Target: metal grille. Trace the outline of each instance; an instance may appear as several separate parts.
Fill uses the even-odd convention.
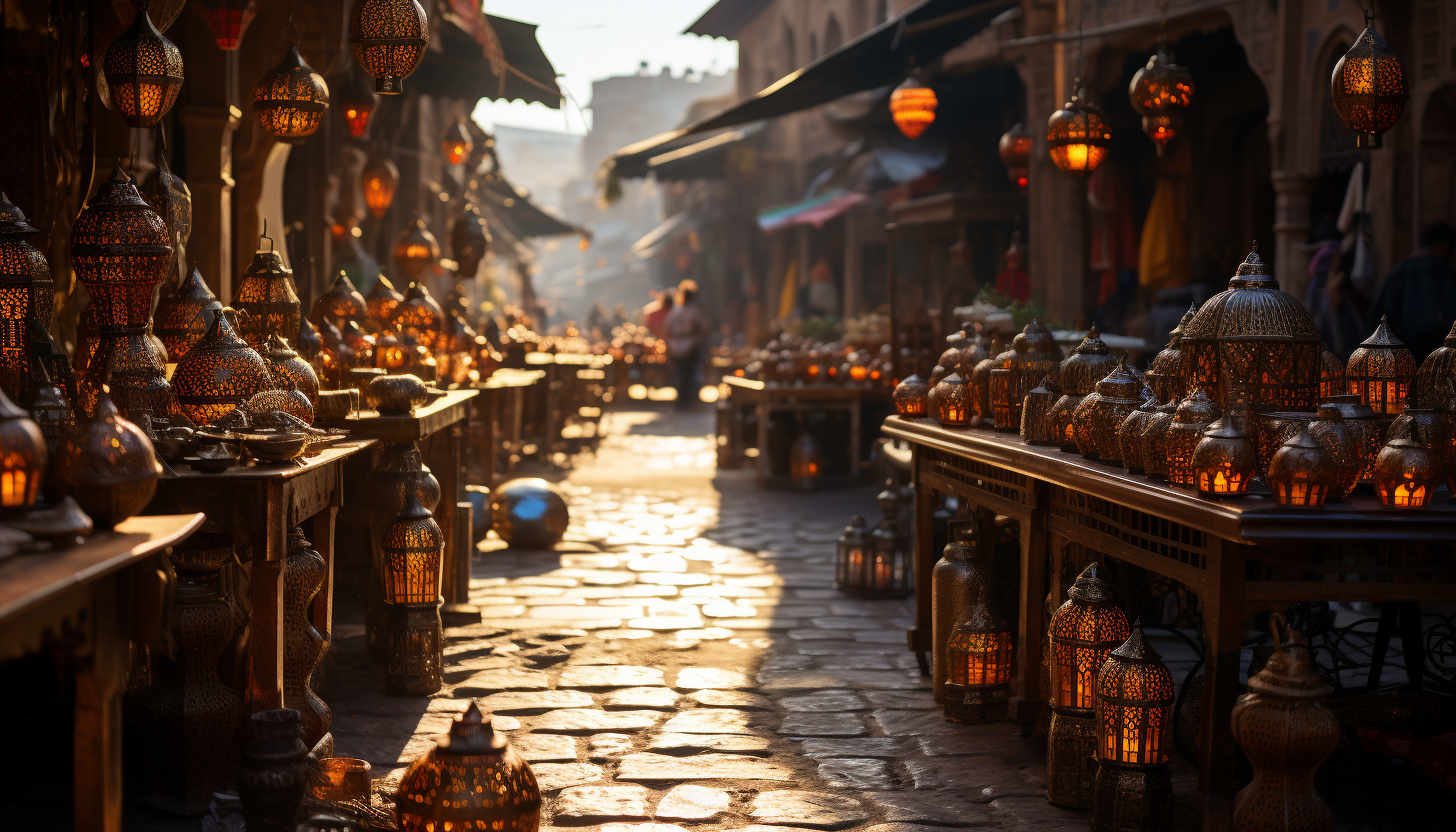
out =
[[[1109,542],[1119,542],[1124,546],[1150,553],[1199,569],[1206,569],[1208,552],[1211,547],[1211,536],[1200,530],[1064,487],[1051,485],[1049,515],[1102,535]],[[1094,546],[1098,550],[1115,557],[1118,553],[1114,547]]]
[[[973,492],[983,492],[1008,501],[1029,507],[1034,506],[1033,481],[1030,477],[989,464],[930,449],[922,449],[922,457],[930,471],[965,485]]]

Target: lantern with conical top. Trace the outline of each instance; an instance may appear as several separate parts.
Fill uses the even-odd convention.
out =
[[[1409,423],[1404,433],[1388,441],[1377,456],[1373,472],[1373,479],[1377,496],[1384,507],[1395,509],[1413,509],[1425,507],[1433,500],[1440,478],[1439,458],[1414,435],[1414,423]]]
[[[137,10],[132,26],[110,43],[102,61],[102,69],[109,91],[111,103],[130,127],[149,127],[158,123],[173,107],[184,79],[183,60],[179,49],[156,29],[147,11],[150,2],[143,0]]]
[[[1080,77],[1073,82],[1074,93],[1061,109],[1054,112],[1048,121],[1047,140],[1051,160],[1063,171],[1075,175],[1088,175],[1099,166],[1110,148],[1112,135],[1110,125],[1100,109],[1083,100],[1084,92]]]
[[[1182,132],[1182,112],[1190,106],[1194,92],[1193,79],[1187,71],[1170,60],[1161,46],[1142,69],[1136,72],[1129,85],[1129,97],[1134,108],[1142,117],[1142,131],[1155,143],[1158,155],[1162,156],[1168,143],[1177,138]]]
[[[422,59],[429,42],[429,28],[425,10],[417,0],[360,0],[355,5],[350,19],[348,37],[356,63],[375,79],[375,93],[397,96],[403,92],[403,79],[414,72]]]
[[[297,334],[301,312],[301,304],[293,283],[293,271],[285,266],[281,254],[274,246],[272,238],[267,236],[266,226],[260,240],[268,241],[268,249],[255,251],[252,263],[245,272],[235,292],[231,307],[239,312],[239,333],[253,349],[260,352],[265,349],[268,337],[275,334],[289,341]]]
[[[1002,135],[998,144],[998,154],[1007,170],[1008,178],[1020,188],[1026,188],[1029,183],[1029,161],[1033,143],[1033,137],[1019,121]]]
[[[428,695],[439,690],[443,682],[443,645],[439,609],[443,601],[440,592],[444,536],[431,514],[411,491],[404,510],[387,529],[381,549],[383,587],[386,610],[384,634],[386,658],[386,691],[392,695]]]
[[[373,88],[373,84],[365,74],[358,72],[351,72],[342,92],[339,104],[350,136],[361,139],[366,135],[371,117],[378,104],[379,99]]]
[[[1097,674],[1095,699],[1098,767],[1094,789],[1092,828],[1095,832],[1151,832],[1168,828],[1171,809],[1172,788],[1168,765],[1175,689],[1170,671],[1146,639],[1139,622],[1126,642],[1110,653]]]
[[[173,388],[183,413],[196,425],[205,425],[233,410],[259,392],[274,388],[262,356],[236,335],[226,314],[218,314],[207,333],[178,364],[171,379]]]
[[[266,351],[263,355],[269,371],[269,376],[279,390],[298,390],[306,396],[311,406],[316,406],[319,398],[320,382],[314,370],[280,335],[270,335]]]
[[[298,145],[318,130],[329,104],[329,89],[323,78],[304,62],[295,43],[291,43],[281,62],[262,76],[254,86],[253,97],[253,108],[264,131],[281,141]]]
[[[1359,396],[1361,403],[1369,406],[1378,414],[1388,416],[1400,415],[1417,370],[1413,355],[1403,342],[1391,333],[1386,317],[1383,315],[1376,329],[1351,355],[1346,366],[1346,377],[1350,393]]]
[[[1131,635],[1127,616],[1116,603],[1112,588],[1102,577],[1100,565],[1092,563],[1080,574],[1068,592],[1068,599],[1052,616],[1047,634],[1051,645],[1050,668],[1051,723],[1049,728],[1046,789],[1050,803],[1073,809],[1091,809],[1098,743],[1094,719],[1096,676],[1109,654]]]
[[[72,261],[78,277],[87,289],[98,327],[144,328],[149,321],[153,289],[166,273],[172,252],[166,223],[140,195],[132,179],[117,163],[109,179],[101,185],[71,229]]]
[[[412,336],[420,343],[433,350],[438,346],[443,324],[443,312],[425,284],[417,281],[410,284],[401,303],[396,306],[389,322],[389,327],[403,335]]]
[[[452,256],[457,261],[456,274],[459,279],[466,280],[474,278],[481,261],[490,250],[491,238],[488,228],[476,208],[468,204],[451,224],[449,237]]]
[[[450,165],[463,163],[475,146],[466,128],[463,119],[457,118],[446,131],[441,141],[441,151]]]
[[[396,266],[409,280],[417,281],[440,259],[440,249],[438,243],[421,218],[417,214],[407,225],[405,229],[396,240],[393,253]]]
[[[0,508],[9,510],[24,509],[34,506],[45,470],[48,453],[46,437],[28,412],[14,404],[4,392],[0,390]]]
[[[0,191],[0,388],[12,396],[24,397],[31,385],[29,381],[32,354],[30,322],[33,318],[46,326],[50,325],[54,296],[54,287],[46,257],[28,241],[39,231],[28,223],[24,213]]]
[[[1049,376],[1044,377],[1039,385],[1028,392],[1023,401],[1019,433],[1023,441],[1028,444],[1055,444],[1055,439],[1047,430],[1047,416],[1051,409],[1062,396],[1061,388]]]
[[[864,581],[865,566],[871,556],[869,538],[865,519],[857,514],[837,539],[836,552],[836,571],[835,588],[841,591],[849,591],[849,587],[861,585]]]
[[[912,77],[905,80],[891,93],[890,106],[892,117],[897,127],[906,138],[913,140],[923,135],[935,119],[938,102],[934,90],[924,85]]]
[[[1012,670],[1012,637],[1010,628],[1000,614],[995,600],[993,567],[990,550],[971,544],[963,550],[967,566],[966,601],[962,615],[950,633],[945,649],[947,674],[943,698],[944,715],[951,721],[973,723],[1005,719],[1010,695],[1010,678]]]
[[[1401,62],[1385,41],[1373,28],[1373,9],[1366,12],[1366,26],[1350,49],[1337,63],[1332,73],[1331,84],[1332,103],[1335,111],[1347,127],[1356,133],[1356,147],[1377,149],[1382,146],[1381,136],[1397,123],[1410,96],[1407,80]]]
[[[110,385],[113,400],[120,413],[129,419],[140,420],[143,413],[156,418],[169,418],[178,411],[178,402],[165,374],[166,354],[164,349],[158,347],[144,328],[104,328],[92,357],[78,379],[78,403],[83,413],[93,413],[101,388]]]
[[[1121,450],[1123,467],[1130,472],[1141,472],[1145,470],[1146,462],[1144,431],[1157,412],[1157,403],[1145,385],[1140,395],[1143,399],[1142,403],[1127,416],[1118,426],[1116,430],[1117,441]]]
[[[1196,389],[1179,404],[1167,431],[1162,448],[1163,456],[1168,467],[1168,479],[1171,484],[1188,487],[1196,487],[1197,481],[1194,464],[1194,454],[1201,434],[1222,414],[1203,389]]]
[[[1012,341],[1012,354],[1003,367],[1009,373],[1005,378],[1005,390],[992,390],[992,408],[997,430],[1014,432],[1020,430],[1022,402],[1027,394],[1041,379],[1057,371],[1060,358],[1050,332],[1043,329],[1038,320],[1034,319]]]
[[[1167,347],[1158,353],[1149,364],[1144,377],[1151,390],[1155,401],[1165,402],[1172,398],[1181,398],[1186,392],[1182,371],[1180,350],[1182,338],[1185,328],[1193,318],[1198,308],[1197,304],[1193,304],[1170,333]]]
[[[1322,443],[1310,436],[1308,428],[1302,425],[1295,436],[1284,443],[1271,458],[1266,476],[1277,505],[1309,507],[1321,506],[1329,498],[1336,480],[1336,467],[1331,453]]]
[[[1143,470],[1148,479],[1165,480],[1169,478],[1169,466],[1166,452],[1168,431],[1174,420],[1179,402],[1173,398],[1167,402],[1158,406],[1148,421],[1142,432],[1142,448]]]
[[[1194,483],[1200,494],[1211,497],[1225,497],[1240,496],[1246,493],[1249,482],[1257,471],[1257,454],[1253,444],[1233,420],[1226,415],[1210,425],[1197,441],[1191,461]]]
[[[437,746],[411,762],[401,778],[396,802],[400,832],[536,832],[540,822],[541,796],[537,780],[529,765],[516,753],[505,736],[494,730],[489,716],[473,701],[462,716],[456,719],[447,734],[438,741]]]
[[[886,487],[877,497],[883,516],[881,522],[870,532],[863,548],[862,557],[847,564],[841,559],[840,580],[835,584],[840,591],[866,598],[892,598],[903,597],[911,591],[912,568],[910,563],[909,538],[899,527],[898,520],[900,501],[891,481],[886,481]]]
[[[1118,429],[1127,416],[1141,405],[1140,386],[1136,377],[1126,365],[1124,359],[1120,359],[1115,369],[1096,384],[1096,391],[1083,398],[1072,415],[1072,431],[1078,450],[1085,456],[1107,462],[1121,462],[1122,449],[1117,436]]]
[[[376,155],[370,158],[360,173],[362,187],[366,204],[374,217],[383,218],[388,212],[393,202],[400,178],[399,169],[391,159]]]
[[[66,439],[52,465],[52,477],[62,495],[73,497],[98,528],[109,528],[142,510],[154,495],[161,470],[150,440],[136,425],[121,417],[111,399],[108,388],[102,387],[92,420]]]
[[[153,316],[153,332],[162,342],[172,363],[179,362],[193,345],[204,336],[222,307],[198,270],[194,269],[179,287],[164,294],[158,303]]]
[[[201,0],[194,7],[212,34],[219,49],[226,51],[236,50],[255,13],[255,0]]]
[[[1095,394],[1096,384],[1118,367],[1118,360],[1111,355],[1097,328],[1094,324],[1083,340],[1059,366],[1058,381],[1062,389],[1062,395],[1053,405],[1046,416],[1046,429],[1050,441],[1065,450],[1076,451],[1077,447],[1072,428],[1072,419],[1076,410],[1087,396]]]
[[[367,313],[367,303],[344,271],[340,271],[336,279],[329,289],[315,299],[310,309],[309,320],[319,325],[326,320],[336,326],[341,326],[350,321],[362,321]]]

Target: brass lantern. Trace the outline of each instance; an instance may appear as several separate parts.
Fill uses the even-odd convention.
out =
[[[177,365],[171,380],[173,389],[183,413],[196,425],[208,424],[239,406],[257,393],[274,388],[263,358],[236,335],[225,313],[215,317],[207,334],[193,346]]]
[[[362,138],[367,134],[369,122],[379,100],[367,76],[361,73],[351,72],[341,97],[340,106],[350,137]]]
[[[340,271],[336,279],[329,289],[315,299],[310,309],[309,320],[317,324],[327,321],[340,328],[348,321],[362,321],[367,311],[367,303],[344,272]]]
[[[1441,347],[1429,354],[1417,370],[1414,385],[1415,392],[1418,400],[1428,406],[1451,412],[1456,410],[1456,324],[1453,324]]]
[[[391,159],[376,155],[370,158],[361,171],[361,183],[366,204],[374,217],[383,218],[388,212],[393,202],[400,178],[399,169]]]
[[[1151,389],[1155,401],[1164,402],[1174,398],[1181,399],[1186,393],[1181,364],[1181,342],[1185,328],[1192,320],[1198,308],[1197,304],[1193,304],[1170,333],[1168,345],[1152,359],[1145,374],[1145,380]]]
[[[53,459],[63,440],[75,428],[75,415],[63,389],[53,382],[45,362],[36,362],[39,376],[36,392],[29,409],[31,417],[39,427],[44,437],[49,456]]]
[[[301,303],[294,286],[292,270],[285,266],[280,252],[275,248],[265,229],[259,240],[268,240],[269,250],[258,249],[235,291],[231,306],[240,313],[239,333],[255,351],[261,352],[265,349],[269,336],[277,335],[289,341],[295,337],[300,325]]]
[[[1320,360],[1321,364],[1320,383],[1320,401],[1322,402],[1333,396],[1346,394],[1348,387],[1346,376],[1346,363],[1322,344]]]
[[[1297,434],[1281,446],[1274,454],[1268,466],[1267,479],[1276,503],[1283,506],[1317,507],[1322,505],[1330,496],[1336,481],[1336,466],[1330,451],[1321,443],[1312,437],[1306,427],[1301,426]]]
[[[1123,361],[1119,360],[1117,367],[1097,384],[1096,392],[1085,397],[1073,413],[1072,432],[1079,451],[1086,457],[1114,463],[1121,462],[1122,451],[1117,434],[1120,424],[1142,403],[1139,381]]]
[[[818,444],[810,434],[806,432],[801,434],[791,447],[789,461],[790,480],[794,488],[804,491],[815,490],[824,471],[824,459]]]
[[[863,526],[851,525],[842,537],[838,553],[836,588],[843,592],[865,598],[897,598],[906,596],[911,590],[913,568],[910,562],[910,538],[899,527],[897,518],[900,508],[900,500],[891,482],[887,480],[885,488],[877,497],[883,516],[882,520],[867,536],[863,536]]]
[[[1440,480],[1438,457],[1413,435],[1414,429],[1413,423],[1404,434],[1388,441],[1377,456],[1373,473],[1376,494],[1385,508],[1406,509],[1421,508],[1431,503]]]
[[[54,287],[46,257],[28,241],[39,231],[29,224],[24,214],[0,191],[0,388],[12,396],[21,397],[31,385],[31,339],[30,322],[33,318],[46,327],[50,326],[54,296]]]
[[[410,284],[401,303],[396,306],[388,326],[403,336],[412,336],[420,343],[433,350],[438,345],[443,325],[443,311],[424,283],[418,281]]]
[[[64,441],[52,465],[52,477],[62,495],[73,497],[98,528],[109,528],[144,509],[154,493],[161,468],[150,440],[136,425],[121,417],[111,400],[108,388],[102,386],[91,422],[74,433]]]
[[[355,321],[347,321],[338,330],[342,341],[352,353],[354,366],[363,367],[375,366],[375,356],[378,342],[375,336],[369,336]]]
[[[374,354],[374,366],[389,371],[399,370],[404,367],[409,358],[405,347],[394,332],[387,330],[382,330],[377,337]]]
[[[1224,416],[1209,426],[1198,440],[1192,456],[1192,467],[1195,486],[1202,495],[1212,497],[1240,496],[1246,493],[1249,482],[1256,472],[1258,461],[1254,445],[1231,418]]]
[[[1171,485],[1194,487],[1197,483],[1193,458],[1201,433],[1221,415],[1218,406],[1214,404],[1203,389],[1196,389],[1186,397],[1178,407],[1172,421],[1168,427],[1162,450],[1168,466],[1168,479]]]
[[[1109,654],[1131,636],[1127,616],[1117,604],[1110,585],[1102,578],[1100,566],[1094,562],[1080,574],[1068,592],[1068,600],[1054,612],[1049,623],[1051,720],[1049,729],[1046,788],[1049,801],[1055,805],[1077,809],[1091,808],[1098,744],[1094,719],[1096,676]]]
[[[400,832],[445,832],[449,830],[488,832],[536,832],[540,825],[541,795],[535,775],[502,734],[495,731],[489,719],[473,700],[462,716],[456,718],[447,735],[438,740],[437,746],[411,762],[401,777],[396,801]]]
[[[153,316],[153,332],[162,342],[172,363],[179,362],[193,345],[204,336],[222,307],[196,268],[176,291],[165,293],[158,303]]]
[[[463,119],[457,118],[446,131],[441,141],[441,151],[450,165],[455,165],[464,162],[474,147],[474,143],[466,129]]]
[[[0,390],[0,508],[11,510],[32,508],[35,504],[46,466],[48,452],[47,441],[39,425],[33,420],[28,412],[14,404],[4,392]]]
[[[1087,395],[1095,394],[1097,384],[1118,366],[1118,360],[1111,355],[1097,328],[1093,325],[1083,340],[1059,366],[1058,381],[1064,394],[1053,406],[1047,417],[1047,432],[1053,443],[1068,451],[1077,451],[1077,446],[1072,430],[1072,416]]]
[[[393,252],[396,267],[411,281],[417,281],[440,260],[440,248],[436,239],[417,214],[407,225],[405,229],[396,240]]]
[[[1062,171],[1076,175],[1087,175],[1097,168],[1105,157],[1111,145],[1111,131],[1110,124],[1100,109],[1082,100],[1081,79],[1077,79],[1072,86],[1077,90],[1063,107],[1052,114],[1048,121],[1047,142],[1051,159]]]
[[[1124,468],[1130,472],[1141,472],[1145,470],[1144,431],[1158,411],[1155,399],[1151,397],[1149,388],[1145,386],[1142,392],[1143,402],[1127,416],[1118,426],[1116,432],[1117,441],[1122,453],[1121,458]]]
[[[871,555],[869,538],[865,519],[857,514],[837,539],[836,552],[836,572],[835,589],[846,592],[865,583],[865,567]]]
[[[1223,410],[1242,422],[1249,412],[1314,410],[1319,396],[1321,335],[1307,309],[1296,299],[1282,290],[1259,256],[1257,243],[1228,283],[1229,288],[1204,302],[1185,328],[1180,343],[1181,372],[1190,390],[1196,387],[1207,391]]]
[[[1029,161],[1034,139],[1020,121],[1009,129],[1000,139],[998,145],[998,154],[1006,168],[1009,179],[1019,187],[1025,189],[1029,183]]]
[[[255,0],[202,0],[194,7],[210,30],[219,49],[229,51],[238,49],[241,39],[255,15]]]
[[[395,96],[403,92],[403,79],[414,72],[422,59],[429,42],[429,28],[425,10],[417,0],[359,0],[354,7],[349,26],[349,40],[356,63],[375,79],[375,93]]]
[[[156,29],[147,11],[148,3],[143,2],[138,9],[131,27],[112,41],[103,57],[102,66],[112,105],[123,117],[129,127],[149,127],[157,124],[171,109],[177,99],[184,76],[183,61],[179,49]]]
[[[993,385],[991,400],[997,430],[1017,432],[1021,422],[1021,409],[1025,396],[1043,378],[1057,371],[1060,358],[1050,332],[1043,329],[1038,321],[1034,319],[1012,341],[1012,354],[1004,364],[1007,373],[1004,390],[995,389],[996,374],[992,373]]]
[[[929,388],[925,381],[918,376],[912,374],[896,386],[893,393],[893,400],[897,413],[904,418],[921,418],[927,416],[927,400],[929,393]]]
[[[103,327],[143,328],[149,323],[153,290],[170,265],[172,250],[165,222],[140,195],[132,180],[117,163],[109,179],[101,185],[71,229],[71,255],[77,276],[87,289],[97,325]]]
[[[1169,753],[1175,691],[1172,674],[1146,639],[1140,625],[1136,625],[1127,641],[1109,654],[1098,673],[1096,684],[1096,720],[1098,769],[1095,782],[1091,827],[1094,832],[1154,831],[1169,828],[1173,790],[1169,770]]]
[[[281,336],[271,334],[264,357],[269,371],[270,377],[279,390],[296,390],[302,392],[308,400],[311,407],[317,405],[320,387],[319,380],[314,370]]]
[[[1062,395],[1061,388],[1046,375],[1038,386],[1027,393],[1023,401],[1019,434],[1025,444],[1053,444],[1056,439],[1049,434],[1047,427],[1047,414]]]
[[[1412,353],[1390,331],[1386,317],[1383,316],[1376,329],[1351,355],[1346,367],[1346,377],[1350,393],[1359,396],[1361,403],[1370,406],[1378,415],[1393,416],[1401,412],[1417,369]]]
[[[443,558],[444,535],[430,513],[411,491],[404,512],[395,519],[386,532],[381,549],[385,610],[386,692],[392,695],[422,696],[437,692],[443,684],[443,640],[439,609],[444,600],[439,596]]]
[[[1190,106],[1194,92],[1193,78],[1185,69],[1171,62],[1161,46],[1143,68],[1139,69],[1130,82],[1129,95],[1132,105],[1142,117],[1142,130],[1156,145],[1158,155],[1162,156],[1168,143],[1180,135],[1182,127],[1181,112]]]
[[[913,140],[918,139],[928,128],[934,122],[938,103],[934,90],[922,84],[913,78],[908,78],[891,92],[890,107],[893,120],[900,131],[906,138]]]
[[[329,89],[323,78],[303,61],[296,44],[290,43],[288,51],[278,65],[263,75],[253,87],[253,108],[264,131],[283,142],[299,144],[316,132],[322,123],[323,114],[329,105]]]
[[[967,384],[958,374],[952,373],[939,382],[931,391],[928,400],[932,416],[944,427],[955,428],[967,427],[971,414],[970,391]]]
[[[467,204],[450,226],[449,238],[452,256],[457,261],[456,274],[459,279],[466,280],[474,278],[478,270],[479,264],[489,251],[492,240],[488,227],[474,206]]]
[[[1331,84],[1332,103],[1335,111],[1347,127],[1356,133],[1356,147],[1377,149],[1382,146],[1381,136],[1397,123],[1410,96],[1406,78],[1401,62],[1379,34],[1373,28],[1373,12],[1367,11],[1365,28],[1349,51],[1338,61],[1332,73]]]
[[[429,511],[412,491],[407,496],[406,508],[389,527],[383,542],[383,582],[386,603],[432,605],[439,601],[442,564],[441,555],[444,542],[443,533]]]
[[[1166,403],[1158,406],[1148,421],[1142,432],[1142,456],[1144,473],[1148,478],[1156,480],[1167,480],[1169,476],[1169,467],[1167,455],[1167,433],[1174,420],[1178,404],[1177,399],[1171,399]]]
[[[1309,433],[1329,454],[1334,476],[1328,498],[1338,500],[1348,495],[1360,480],[1367,468],[1373,469],[1374,460],[1383,441],[1377,430],[1370,430],[1368,439],[1359,421],[1347,421],[1341,407],[1335,403],[1324,403],[1307,427]]]
[[[969,597],[960,620],[951,632],[946,647],[947,679],[944,694],[944,712],[947,719],[956,722],[976,723],[1005,719],[1010,695],[1010,680],[1013,664],[1012,631],[996,606],[990,554],[973,545],[967,557],[971,572]]]

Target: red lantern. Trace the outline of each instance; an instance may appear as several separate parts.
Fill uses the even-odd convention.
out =
[[[349,133],[353,138],[363,138],[367,132],[370,118],[378,103],[379,99],[367,77],[361,73],[352,73],[342,93],[340,104]]]
[[[377,218],[383,218],[388,212],[391,206],[398,186],[400,175],[398,167],[389,159],[376,155],[368,161],[361,172],[361,182],[366,203],[371,213]]]
[[[255,13],[255,0],[200,0],[197,12],[212,33],[219,48],[226,51],[236,50]]]
[[[1033,142],[1033,138],[1019,121],[1001,137],[998,147],[999,156],[1006,167],[1010,180],[1022,188],[1027,188],[1029,181],[1029,160]]]
[[[1194,91],[1193,79],[1186,70],[1170,61],[1161,47],[1134,76],[1128,88],[1132,106],[1143,116],[1142,124],[1145,134],[1156,143],[1158,155],[1163,155],[1166,145],[1180,134],[1182,127],[1181,112],[1191,104]]]
[[[1080,78],[1073,84],[1078,90],[1065,105],[1049,118],[1047,140],[1051,160],[1063,171],[1077,175],[1087,175],[1098,167],[1109,151],[1112,136],[1109,123],[1101,110],[1080,98]]]
[[[473,142],[465,127],[463,120],[457,119],[446,132],[441,143],[442,153],[451,165],[461,164],[474,148]]]

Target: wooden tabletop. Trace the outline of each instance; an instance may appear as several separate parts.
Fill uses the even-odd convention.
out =
[[[208,473],[194,469],[183,460],[172,466],[172,473],[163,477],[163,481],[182,480],[198,478],[209,480],[270,479],[286,480],[299,476],[309,470],[348,456],[373,444],[377,440],[365,438],[350,438],[331,446],[310,457],[301,457],[297,462],[279,463],[258,463],[246,465],[235,465],[220,473]]]
[[[523,370],[502,368],[496,370],[490,377],[470,385],[467,389],[486,390],[529,387],[546,376],[545,370]]]
[[[320,424],[320,426],[346,428],[353,436],[373,438],[388,442],[418,441],[468,416],[467,402],[480,394],[478,389],[449,390],[443,396],[417,408],[410,415],[382,415],[373,411],[349,414],[344,420]]]
[[[574,353],[558,353],[533,352],[525,354],[525,362],[529,365],[539,366],[552,364],[565,365],[602,366],[611,363],[612,359],[609,355]]]
[[[96,532],[78,546],[56,552],[14,556],[0,563],[0,625],[5,622],[73,588],[99,579],[186,538],[202,525],[205,515],[197,513],[179,515],[135,516],[119,524],[113,530]]]
[[[1390,510],[1383,508],[1375,496],[1358,494],[1316,508],[1281,507],[1268,498],[1254,495],[1227,499],[1206,499],[1191,489],[1178,488],[1126,471],[1119,466],[1096,461],[1049,446],[1025,444],[1017,434],[979,429],[947,429],[930,419],[908,419],[893,414],[885,419],[882,428],[886,434],[913,444],[980,461],[1206,531],[1224,539],[1254,543],[1344,540],[1352,537],[1368,540],[1456,540],[1456,506],[1443,491],[1427,508],[1415,510]]]
[[[729,375],[723,377],[723,382],[731,388],[734,395],[743,395],[749,398],[770,398],[848,402],[863,399],[888,398],[888,390],[867,385],[854,386],[848,385],[771,385],[762,381]]]

